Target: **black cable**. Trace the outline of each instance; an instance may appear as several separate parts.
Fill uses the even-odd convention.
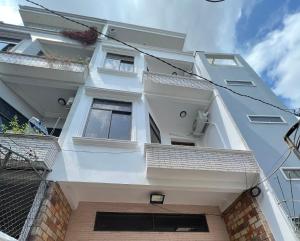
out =
[[[300,133],[298,139],[297,137],[297,142],[295,143],[298,150],[299,150],[300,144]],[[298,128],[299,128],[299,127],[298,126]]]
[[[288,212],[289,217],[291,217],[291,213],[289,207],[287,203],[287,200],[283,191],[282,186],[279,179],[278,175],[276,174],[278,184],[280,188],[282,195],[284,201],[285,199],[285,202]]]
[[[213,85],[217,87],[222,88],[233,93],[234,94],[254,100],[277,109],[293,115],[300,116],[300,114],[297,114],[295,109],[292,111],[280,107],[261,99],[256,98],[249,95],[243,94],[231,89],[226,86],[221,85],[214,82],[204,77],[194,73],[190,72],[187,71],[168,62],[152,54],[146,52],[136,47],[125,42],[110,36],[101,32],[97,30],[93,30],[95,31],[99,34],[103,36],[113,40],[124,45],[137,51],[145,55],[155,59],[165,64],[170,66],[175,69],[179,70],[192,76],[195,76],[204,80]],[[90,29],[91,27],[86,24],[80,22],[72,19],[63,15],[62,14],[47,8],[44,6],[38,3],[34,2],[30,0],[25,0],[28,2],[35,5],[40,7],[47,11],[64,19]]]
[[[280,167],[282,167],[286,161],[287,161],[290,156],[292,152],[289,148],[289,153],[285,159],[281,162],[279,166],[275,169],[268,175],[262,180],[255,185],[252,187],[254,187],[258,186],[266,181],[276,173]],[[277,162],[282,159],[282,157],[285,155],[286,151],[278,160]],[[276,165],[275,163],[274,167]]]
[[[296,145],[296,138],[299,128],[299,126],[298,126],[295,132],[294,137],[294,142]]]
[[[295,213],[295,209],[294,198],[292,185],[290,171],[289,174],[289,179],[290,187],[292,201],[293,209],[294,218],[295,216],[296,218]]]

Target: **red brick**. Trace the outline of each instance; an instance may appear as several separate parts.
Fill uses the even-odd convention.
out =
[[[229,235],[230,241],[259,241],[263,240],[268,241],[272,241],[274,240],[273,236],[261,211],[258,204],[255,199],[251,197],[249,193],[245,192],[229,207],[223,212],[223,216]]]

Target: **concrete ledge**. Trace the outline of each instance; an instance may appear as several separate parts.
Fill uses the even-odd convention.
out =
[[[85,145],[102,146],[116,148],[136,148],[137,146],[137,142],[135,141],[120,140],[110,139],[99,138],[81,137],[73,137],[73,142],[76,144]]]

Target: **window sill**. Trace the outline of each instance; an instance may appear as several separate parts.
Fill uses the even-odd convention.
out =
[[[101,146],[117,148],[136,148],[137,146],[137,142],[135,141],[123,140],[109,139],[101,138],[83,137],[73,137],[73,142],[76,144],[84,145]]]
[[[102,67],[98,67],[98,72],[101,73],[107,74],[111,74],[127,77],[135,77],[139,74],[136,72],[132,72],[122,71],[111,69],[106,68]]]

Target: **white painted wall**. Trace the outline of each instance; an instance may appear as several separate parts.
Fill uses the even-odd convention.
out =
[[[147,177],[146,172],[146,163],[144,153],[144,144],[150,142],[148,113],[151,113],[161,131],[162,144],[170,144],[172,138],[195,140],[198,145],[219,148],[239,149],[243,150],[248,149],[224,104],[220,95],[216,92],[210,106],[205,102],[201,103],[193,100],[185,101],[185,99],[163,97],[159,99],[154,96],[151,100],[143,91],[143,73],[146,64],[144,55],[107,40],[97,42],[89,67],[89,74],[84,85],[78,89],[75,99],[64,125],[59,141],[61,149],[51,173],[47,178],[64,183],[83,183],[93,185],[112,184],[116,185],[125,184],[147,187],[142,200],[148,197],[148,191],[168,187],[172,190],[173,195],[176,196],[178,185],[182,190],[189,186],[190,194],[196,189],[199,193],[186,199],[183,195],[177,194],[177,200],[186,200],[190,205],[193,201],[196,205],[200,200],[213,199],[218,203],[223,203],[233,199],[241,190],[241,186],[231,179],[221,185],[219,179],[208,184],[204,181],[190,180],[179,181],[175,180],[154,180]],[[83,133],[93,98],[115,99],[119,100],[132,101],[133,105],[132,120],[132,140],[136,145],[131,144],[125,147],[118,143],[107,142],[96,140],[92,143],[83,138]],[[115,71],[104,71],[103,66],[106,53],[111,51],[131,55],[135,57],[135,74],[126,74]],[[193,54],[142,46],[143,51],[169,60],[193,63],[194,59]],[[34,31],[32,35],[33,43],[29,43],[22,49],[29,54],[36,54],[39,49],[38,39],[76,44],[56,34],[48,34],[42,31]],[[206,134],[200,137],[191,136],[193,122],[199,109],[208,110],[210,114],[209,120],[212,124],[208,128]],[[70,198],[74,203],[74,207],[83,195],[85,190],[81,189],[81,193],[76,193]],[[181,109],[185,109],[189,112],[186,120],[177,120]],[[157,62],[155,67],[169,73],[171,69],[165,68]],[[210,195],[201,198],[201,193],[210,193]],[[200,71],[194,65],[193,70]],[[53,120],[46,120],[48,122],[53,124]],[[205,73],[204,69],[201,73]]]
[[[218,87],[218,91],[221,98],[233,119],[232,123],[236,124],[246,142],[249,147],[254,153],[259,165],[266,176],[274,169],[274,165],[278,166],[277,159],[286,151],[287,146],[283,139],[283,137],[287,131],[296,121],[296,117],[253,100],[235,95],[228,91]],[[254,82],[257,87],[227,86],[234,90],[269,102],[282,108],[286,108],[269,88],[240,56],[236,55],[235,57],[241,65],[239,66],[230,66],[212,65],[207,62],[204,52],[200,52],[197,57],[201,63],[199,66],[201,73],[205,73],[213,82],[226,86],[224,79],[231,80],[250,80]],[[261,207],[272,227],[272,231],[276,234],[276,240],[294,240],[287,237],[286,220],[278,214],[278,206],[273,199],[272,195],[275,194],[281,200],[283,199],[279,185],[274,175],[269,181],[271,186],[274,191],[271,196],[269,189],[264,189],[263,197],[260,201]],[[248,114],[259,115],[278,115],[283,117],[286,123],[280,124],[267,124],[251,123],[247,117]],[[283,178],[282,174],[278,172],[279,179],[282,184],[285,195],[287,199],[291,199],[290,186],[288,181]],[[299,160],[292,154],[288,161],[283,165],[288,166],[299,166]],[[300,186],[298,182],[293,182],[294,199],[300,199]],[[296,215],[299,215],[300,207],[299,202],[295,202]],[[292,203],[290,202],[289,207],[292,211]],[[234,141],[234,138],[229,139]]]

